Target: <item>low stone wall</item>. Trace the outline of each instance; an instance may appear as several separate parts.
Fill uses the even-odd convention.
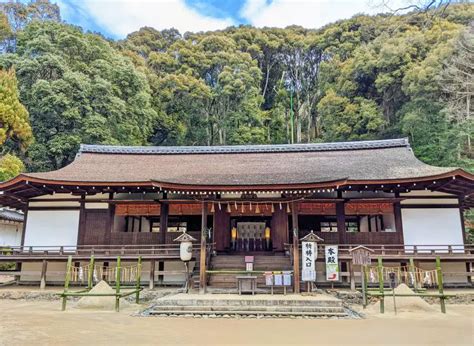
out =
[[[61,290],[33,290],[17,289],[16,290],[14,286],[7,288],[0,290],[0,299],[22,300],[33,301],[59,301],[60,297],[57,295],[63,291]],[[155,290],[143,289],[140,294],[140,301],[143,303],[149,302],[155,299],[160,298],[167,295],[179,293],[177,289],[165,289]],[[135,297],[136,296],[132,295],[125,298],[128,301],[135,302]],[[79,297],[69,297],[68,299],[73,301],[79,299]],[[71,288],[71,291],[78,290],[81,288]]]
[[[326,294],[327,293],[337,298],[342,300],[345,306],[356,305],[362,305],[362,293],[358,291],[338,290],[326,290]],[[446,300],[446,304],[474,304],[474,289],[472,293],[467,292],[457,293],[455,297],[450,297]],[[421,297],[430,304],[436,305],[439,304],[439,298],[433,297]],[[374,297],[368,297],[368,303],[370,304],[378,301],[378,298]],[[445,293],[450,294],[449,290],[445,290]]]

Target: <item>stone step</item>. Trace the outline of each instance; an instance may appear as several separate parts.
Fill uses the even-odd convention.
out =
[[[239,298],[229,299],[218,298],[214,299],[174,299],[170,298],[166,299],[158,299],[155,301],[153,306],[155,309],[161,306],[171,306],[176,308],[181,307],[213,307],[224,306],[237,308],[240,307],[267,307],[272,308],[281,307],[294,308],[298,307],[319,308],[342,308],[342,301],[334,299],[325,299],[311,300],[293,299],[285,295],[286,299],[271,299],[271,296],[265,296],[269,298],[260,299],[256,296],[252,299],[237,299]]]
[[[150,311],[154,313],[173,313],[186,311],[187,312],[203,312],[201,311],[213,312],[217,311],[231,313],[235,313],[235,311],[246,311],[264,313],[282,313],[286,312],[295,313],[323,313],[327,314],[338,313],[345,313],[344,307],[319,307],[297,306],[237,306],[239,307],[231,306],[174,306],[170,305],[168,306],[153,306]]]
[[[165,312],[152,310],[148,312],[149,315],[161,317],[169,317],[189,315],[185,317],[192,317],[196,315],[204,315],[217,316],[217,315],[226,317],[241,316],[269,316],[288,317],[292,316],[299,317],[297,316],[320,317],[346,317],[350,316],[345,312],[283,312],[261,311],[250,311],[252,310],[244,311],[239,310],[229,311],[188,311],[184,310],[180,311],[173,311]]]

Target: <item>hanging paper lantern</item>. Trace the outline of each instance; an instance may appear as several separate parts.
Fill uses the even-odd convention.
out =
[[[291,211],[289,203],[287,203],[287,212],[290,213]]]
[[[230,204],[227,204],[227,212],[230,213],[231,213],[231,209]]]
[[[238,208],[237,203],[235,201],[235,209],[237,212]]]
[[[219,210],[221,210],[222,209],[220,201],[218,204]]]
[[[211,206],[211,213],[214,213],[215,211],[214,203],[212,203]]]
[[[259,204],[256,204],[256,210],[255,211],[257,214],[260,213]]]
[[[252,208],[252,203],[250,203],[249,205],[249,209],[251,212]]]
[[[243,214],[245,210],[244,207],[244,203],[242,203],[241,207],[241,211]]]
[[[271,212],[274,213],[275,211],[273,203],[271,205]]]

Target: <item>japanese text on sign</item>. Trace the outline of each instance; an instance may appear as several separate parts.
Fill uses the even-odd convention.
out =
[[[316,281],[316,276],[315,263],[317,256],[317,246],[315,242],[302,242],[302,281]]]
[[[337,281],[339,280],[339,276],[338,253],[338,246],[336,245],[326,245],[325,248],[326,271],[326,280],[329,281]]]

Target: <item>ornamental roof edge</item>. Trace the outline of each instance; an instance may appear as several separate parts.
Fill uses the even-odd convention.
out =
[[[79,154],[86,153],[111,154],[156,154],[160,155],[183,154],[232,154],[255,153],[278,153],[301,152],[313,152],[336,151],[383,149],[390,148],[405,147],[411,150],[409,142],[407,138],[401,138],[397,139],[393,139],[362,141],[319,143],[291,144],[248,145],[222,146],[127,146],[99,145],[81,144]]]

